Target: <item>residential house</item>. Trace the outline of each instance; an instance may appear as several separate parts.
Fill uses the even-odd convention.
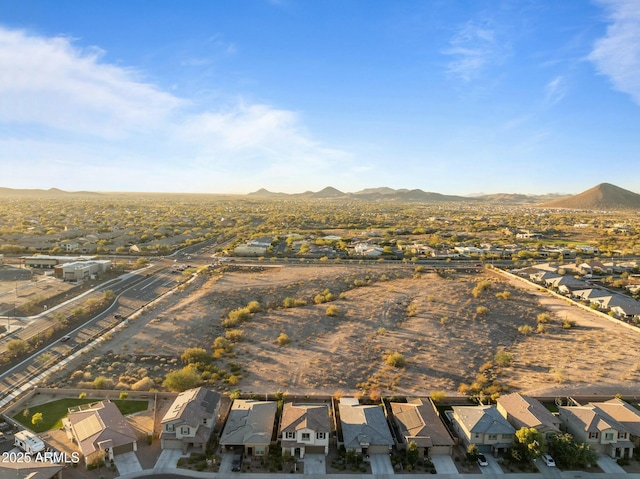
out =
[[[62,420],[68,437],[77,444],[87,466],[95,456],[111,461],[114,456],[126,452],[137,451],[137,437],[134,431],[120,412],[115,404],[109,401],[102,401],[97,403],[70,408],[68,417]]]
[[[357,398],[341,398],[339,404],[340,423],[342,434],[342,443],[347,451],[352,451],[364,455],[390,452],[394,442],[383,409],[377,405],[360,405]]]
[[[559,415],[565,429],[575,437],[577,441],[586,443],[596,452],[608,455],[613,458],[632,458],[635,445],[630,438],[639,432],[640,417],[634,418],[632,409],[624,407],[621,403],[612,403],[602,406],[606,403],[590,403],[583,406],[569,406],[559,407]]]
[[[419,398],[410,399],[405,403],[390,402],[394,421],[398,432],[397,436],[402,442],[398,444],[398,449],[405,449],[411,441],[416,443],[420,457],[427,457],[444,454],[451,456],[455,442],[442,420],[439,413],[431,400],[424,400]]]
[[[331,429],[331,424],[328,404],[301,404],[286,402],[283,408],[279,433],[283,454],[288,450],[292,456],[299,456],[302,460],[306,452],[313,453],[328,454]]]
[[[37,461],[32,458],[28,463],[24,460],[9,460],[9,452],[5,457],[6,461],[0,462],[0,478],[7,479],[63,479],[63,470],[67,466],[63,463],[56,463],[52,460],[46,461]]]
[[[382,255],[384,251],[384,249],[378,246],[373,246],[369,244],[365,243],[357,243],[354,248],[356,254],[358,255],[372,257],[378,257]]]
[[[633,299],[621,294],[613,294],[608,297],[600,298],[602,308],[610,310],[618,317],[622,317],[631,318],[635,316],[640,318],[640,303],[634,299]]]
[[[602,298],[604,298],[612,295],[613,293],[600,288],[586,288],[588,289],[573,290],[573,297],[587,301],[590,303],[595,303],[601,305]]]
[[[557,277],[545,279],[545,286],[558,289],[559,292],[564,291],[571,292],[580,289],[584,289],[589,286],[583,281],[576,279],[571,276],[565,275]]]
[[[272,441],[277,406],[277,402],[273,401],[241,400],[236,399],[233,403],[220,439],[220,445],[228,449],[237,449],[242,448],[247,456],[264,456],[268,454],[268,448]]]
[[[499,413],[517,430],[525,427],[530,428],[534,428],[547,440],[555,434],[560,433],[560,419],[554,415],[536,399],[522,395],[518,393],[512,393],[498,398],[496,406]]]
[[[546,271],[539,271],[529,275],[530,280],[539,283],[544,283],[548,280],[556,279],[562,276],[554,272]]]
[[[618,398],[614,398],[607,401],[596,403],[592,403],[608,415],[613,418],[628,429],[630,433],[630,439],[634,444],[636,448],[640,447],[640,411],[639,411],[628,403]]]
[[[180,449],[186,453],[189,447],[198,447],[204,452],[212,432],[217,422],[220,403],[220,394],[205,388],[201,387],[182,392],[178,395],[161,421],[161,432],[160,436],[162,449]]]
[[[449,416],[455,433],[459,436],[467,447],[471,444],[475,444],[480,452],[491,452],[496,453],[503,452],[511,447],[514,439],[515,429],[498,411],[496,405],[483,405],[481,406],[454,406]]]

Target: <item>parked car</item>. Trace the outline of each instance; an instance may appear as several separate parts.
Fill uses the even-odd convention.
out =
[[[548,467],[555,467],[556,465],[554,460],[551,455],[547,454],[544,454],[542,457],[543,460]]]
[[[0,431],[4,432],[8,431],[12,428],[10,424],[4,421],[0,422]]]
[[[66,335],[64,336],[60,339],[60,342],[65,342],[70,340],[72,336]]]
[[[120,314],[114,314],[114,318],[118,320],[124,319],[123,318],[121,314]]]
[[[480,453],[478,455],[477,461],[478,465],[483,467],[488,466],[488,462],[484,454]]]
[[[232,459],[231,467],[231,471],[235,472],[239,472],[241,469],[242,464],[243,456],[242,452],[235,452]]]

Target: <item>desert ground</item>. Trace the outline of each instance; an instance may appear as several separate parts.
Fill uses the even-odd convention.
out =
[[[166,297],[156,307],[130,321],[128,327],[49,382],[51,386],[84,387],[100,374],[122,387],[148,376],[158,388],[167,372],[183,367],[179,357],[186,348],[199,346],[211,352],[215,338],[226,335],[221,323],[230,311],[257,300],[263,308],[239,326],[245,338],[235,344],[232,351],[216,360],[220,369],[240,368],[241,381],[233,385],[220,380],[208,384],[221,391],[238,389],[244,393],[335,394],[428,395],[438,390],[454,395],[460,385],[476,382],[480,370],[489,382],[496,381],[500,389],[553,396],[565,391],[611,394],[632,392],[640,380],[640,335],[538,290],[481,267],[462,270],[417,271],[412,265],[324,265],[248,268],[227,268],[200,279],[181,292]],[[511,353],[513,359],[510,365],[502,368],[490,363],[497,352]],[[388,353],[400,353],[406,362],[404,367],[389,366],[385,360]],[[545,312],[551,316],[544,333],[536,333],[538,315]],[[328,288],[336,300],[315,305],[314,297]],[[305,306],[285,308],[281,304],[287,296],[305,301]],[[484,280],[491,286],[475,298],[471,291]],[[288,345],[278,346],[277,337],[284,332],[291,340]],[[325,312],[330,304],[338,307],[338,315],[329,317]],[[522,325],[532,326],[533,333],[526,335],[517,330]],[[561,323],[566,320],[575,321],[575,327],[564,329]],[[508,299],[495,296],[506,291]]]

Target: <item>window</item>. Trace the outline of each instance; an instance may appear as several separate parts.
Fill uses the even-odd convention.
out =
[[[181,434],[184,435],[188,435],[190,432],[190,428],[188,427],[182,427],[181,430]]]
[[[618,439],[627,439],[627,433],[625,432],[618,432]]]
[[[316,434],[316,438],[320,440],[322,440],[326,439],[326,433],[324,432],[319,432]]]
[[[256,446],[255,449],[255,455],[258,456],[264,456],[265,452],[265,448],[264,447]]]
[[[285,439],[295,439],[295,432],[288,431],[286,432],[285,433]]]
[[[301,435],[301,440],[304,441],[309,441],[310,439],[310,433],[305,433],[304,431]]]
[[[589,432],[589,439],[598,439],[599,437],[599,432]]]
[[[497,440],[497,434],[488,434],[488,440]]]
[[[614,437],[613,433],[612,433],[608,432],[610,433],[605,433],[605,440],[613,440],[613,435]]]
[[[165,425],[165,430],[168,432],[174,432],[174,425],[171,423]]]

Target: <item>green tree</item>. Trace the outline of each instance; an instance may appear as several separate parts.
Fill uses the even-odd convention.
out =
[[[40,412],[38,412],[32,415],[31,421],[32,425],[36,426],[37,427],[43,420],[43,414]]]
[[[576,442],[573,436],[567,432],[563,434],[556,434],[551,437],[549,441],[549,447],[553,454],[556,463],[561,467],[572,469],[579,467],[587,467],[596,463],[597,458],[597,454],[592,450],[588,444]]]
[[[513,354],[502,351],[500,351],[494,355],[494,362],[495,362],[497,366],[503,367],[507,367],[511,365],[513,358]]]
[[[8,342],[6,346],[7,351],[13,356],[17,356],[27,351],[28,349],[28,343],[21,339],[13,339]]]
[[[187,366],[179,370],[168,373],[162,385],[173,392],[182,392],[186,390],[194,388],[200,385],[201,381],[200,375],[190,366]]]
[[[416,464],[419,458],[419,451],[417,443],[414,441],[410,441],[407,447],[407,452],[406,454],[408,463],[412,466]]]
[[[531,460],[541,456],[543,452],[543,439],[541,433],[535,428],[521,427],[516,433],[516,437],[515,446],[520,450],[523,460]]]
[[[466,452],[466,457],[468,461],[473,462],[477,461],[479,453],[479,451],[476,445],[472,443],[468,445]]]
[[[199,363],[206,363],[210,362],[211,358],[210,354],[204,349],[199,347],[193,347],[185,349],[180,357],[182,362],[186,364]]]

